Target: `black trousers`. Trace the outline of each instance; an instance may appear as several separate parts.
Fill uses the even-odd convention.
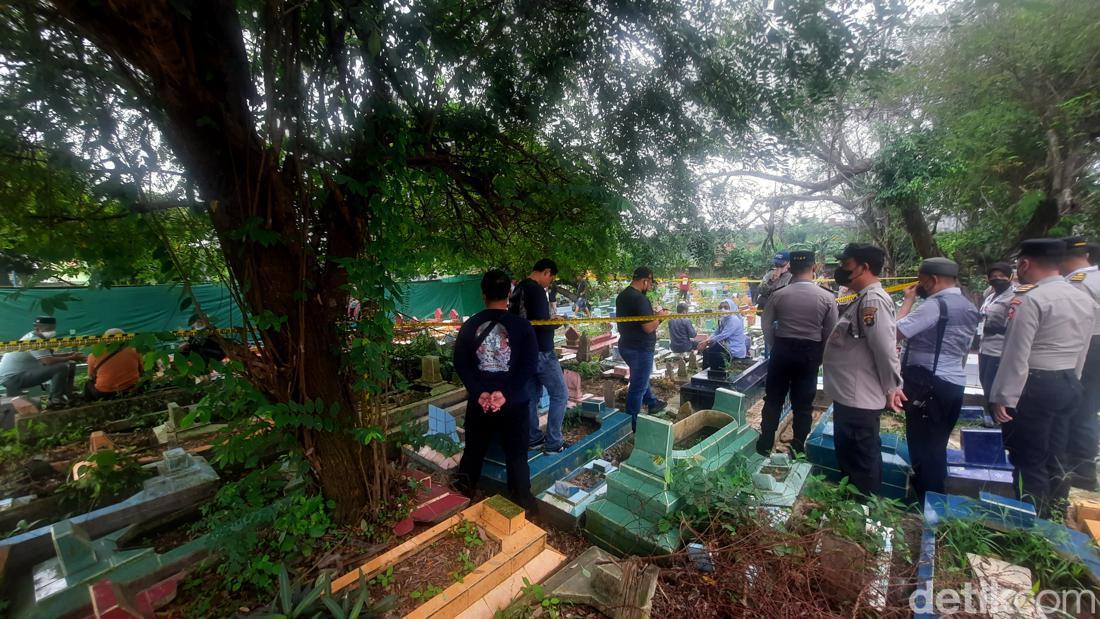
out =
[[[991,390],[1000,364],[1001,358],[998,356],[980,354],[978,359],[979,363],[979,380],[986,398]],[[987,403],[987,411],[991,411],[990,405]]]
[[[840,470],[859,491],[865,495],[877,494],[881,486],[881,466],[880,411],[850,407],[834,401],[833,410],[834,438],[837,458]]]
[[[1013,420],[1003,424],[1004,441],[1014,468],[1013,477],[1017,497],[1034,503],[1040,516],[1047,517],[1053,512],[1064,512],[1069,488],[1069,468],[1066,451],[1071,422],[1079,407],[1083,389],[1074,370],[1045,371],[1031,370],[1016,409],[1009,410]]]
[[[468,399],[465,417],[465,448],[456,473],[455,486],[462,493],[472,497],[480,479],[485,456],[492,440],[499,439],[505,455],[507,484],[511,500],[529,511],[537,511],[537,505],[531,491],[528,461],[528,442],[529,422],[528,402],[507,403],[501,411],[486,414],[476,398]]]
[[[725,347],[720,344],[712,343],[707,346],[702,353],[701,368],[706,369],[723,370],[731,360],[732,357]]]
[[[913,474],[913,482],[918,498],[922,504],[926,492],[945,493],[945,480],[947,471],[946,450],[949,437],[959,418],[964,397],[965,385],[956,385],[935,377],[933,381],[932,399],[927,414],[906,413],[906,435]],[[903,369],[903,382],[908,385],[910,381]]]
[[[801,453],[812,423],[813,402],[816,392],[817,375],[821,365],[823,348],[820,342],[789,338],[776,338],[770,353],[762,414],[761,435],[757,443],[757,451],[765,455],[772,450],[784,402],[789,396],[793,415],[792,425],[793,433],[791,448],[795,453]]]
[[[1097,418],[1097,414],[1100,409],[1100,336],[1093,336],[1081,379],[1084,391],[1080,405],[1070,425],[1068,444],[1068,453],[1072,472],[1071,485],[1088,490],[1097,490],[1097,472],[1096,461],[1100,439],[1100,423]]]

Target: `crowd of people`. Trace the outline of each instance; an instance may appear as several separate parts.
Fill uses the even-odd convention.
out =
[[[997,262],[986,270],[987,289],[980,309],[963,293],[959,265],[946,258],[928,258],[920,264],[916,283],[906,288],[899,308],[880,283],[886,255],[881,247],[851,242],[838,256],[832,279],[855,297],[839,305],[836,293],[816,283],[820,270],[814,251],[781,252],[755,293],[769,364],[757,451],[763,456],[772,453],[784,402],[792,404],[793,454],[802,452],[811,425],[819,371],[826,396],[832,401],[835,444],[840,471],[864,496],[878,493],[881,483],[880,417],[885,409],[903,413],[916,495],[945,491],[948,440],[963,407],[967,360],[981,328],[978,375],[987,400],[989,421],[1001,425],[1018,496],[1034,503],[1042,516],[1064,509],[1070,484],[1095,490],[1100,401],[1100,247],[1079,237],[1031,240],[1021,242],[1015,263]],[[505,271],[487,272],[481,283],[487,308],[463,324],[454,350],[456,371],[469,391],[466,449],[457,473],[459,488],[470,493],[477,485],[484,456],[493,435],[500,434],[505,449],[510,494],[527,509],[536,509],[530,490],[527,449],[540,448],[552,454],[568,447],[560,431],[568,398],[561,367],[553,348],[554,326],[532,327],[529,321],[552,317],[547,295],[558,273],[552,259],[537,262],[528,277],[514,286]],[[651,415],[666,407],[650,387],[659,326],[666,320],[674,354],[700,350],[712,368],[750,353],[745,322],[732,298],[723,300],[719,309],[725,312],[712,335],[701,341],[692,322],[652,303],[648,294],[657,285],[652,269],[640,266],[615,300],[620,355],[630,370],[625,407],[634,428],[644,406]],[[544,386],[551,399],[546,432],[539,431],[537,402]],[[677,314],[688,311],[687,294],[681,294]],[[682,273],[677,284],[681,291],[688,278]]]

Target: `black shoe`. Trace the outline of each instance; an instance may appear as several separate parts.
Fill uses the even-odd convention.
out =
[[[533,442],[529,442],[528,449],[531,450],[536,450],[543,446],[545,442],[545,436]]]
[[[755,445],[755,450],[760,456],[768,457],[771,455],[774,444],[774,436],[768,437],[770,436],[761,435]]]
[[[651,415],[664,410],[667,406],[667,402],[657,399],[653,404],[648,407],[648,411]]]
[[[542,450],[542,454],[554,454],[561,453],[571,446],[571,443],[563,441],[560,446],[554,449],[551,449],[544,446]]]

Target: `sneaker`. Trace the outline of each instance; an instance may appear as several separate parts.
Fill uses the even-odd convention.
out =
[[[545,441],[544,435],[537,440],[529,443],[528,448],[530,450],[535,450],[539,448],[544,445]]]
[[[565,450],[571,446],[571,443],[563,441],[559,447],[555,448],[543,447],[542,452],[544,454],[552,454],[561,453]]]
[[[653,404],[648,407],[648,411],[651,415],[658,412],[662,411],[667,407],[667,402],[657,399]]]

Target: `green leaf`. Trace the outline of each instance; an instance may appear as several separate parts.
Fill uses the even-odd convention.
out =
[[[278,573],[280,602],[283,612],[289,615],[292,611],[291,592],[289,577],[285,565],[280,564]]]

